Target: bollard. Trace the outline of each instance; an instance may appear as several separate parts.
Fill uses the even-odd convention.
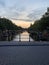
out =
[[[30,34],[29,36],[29,43],[30,41]]]
[[[21,42],[21,34],[19,34],[19,42]]]

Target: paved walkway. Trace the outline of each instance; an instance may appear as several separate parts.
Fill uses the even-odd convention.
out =
[[[30,42],[25,41],[25,43],[23,40],[23,42],[11,41],[0,41],[0,46],[49,46],[49,42],[43,41],[45,42],[39,41],[40,42],[36,41]]]
[[[0,42],[0,65],[49,65],[49,42],[16,42],[10,41],[12,42],[5,41],[7,42]],[[8,48],[8,46],[9,46],[9,47]]]

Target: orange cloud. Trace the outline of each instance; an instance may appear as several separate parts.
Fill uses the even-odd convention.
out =
[[[13,23],[24,28],[28,28],[29,27],[31,23],[33,24],[35,22],[27,22],[18,20],[12,20]]]

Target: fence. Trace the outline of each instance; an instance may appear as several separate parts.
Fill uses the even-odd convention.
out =
[[[20,41],[18,42],[25,41],[29,41],[29,42],[34,40],[30,37],[29,33],[28,35],[22,35],[20,34],[16,36],[15,37],[14,41]]]
[[[0,41],[18,41],[21,42],[21,41],[29,41],[30,42],[31,41],[31,38],[28,32],[27,32],[27,34],[22,35],[23,32],[19,31],[19,33],[18,32],[17,33],[15,32],[14,35],[13,32],[9,31],[9,32],[6,32],[5,31],[0,35]],[[16,33],[16,34],[15,34]],[[17,40],[18,39],[18,40]]]

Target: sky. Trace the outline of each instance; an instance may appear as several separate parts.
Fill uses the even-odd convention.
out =
[[[0,0],[0,17],[5,17],[13,21],[13,23],[14,23],[19,26],[21,26],[25,28],[29,27],[31,23],[33,24],[35,20],[36,20],[42,17],[42,15],[46,12],[47,8],[48,6],[49,8],[49,0]]]

